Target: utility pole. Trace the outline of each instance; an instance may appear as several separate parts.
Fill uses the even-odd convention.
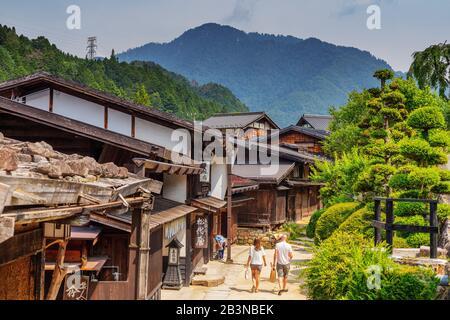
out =
[[[92,60],[94,60],[96,56],[97,42],[97,37],[89,37],[87,43],[88,43],[87,48],[87,56],[86,54],[87,59]]]

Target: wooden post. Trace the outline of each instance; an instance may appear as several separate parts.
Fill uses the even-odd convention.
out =
[[[147,200],[142,205],[140,212],[140,220],[139,237],[138,241],[139,245],[138,275],[138,279],[137,300],[144,300],[147,298],[148,286],[148,272],[149,266],[150,244],[150,227],[149,222],[151,207]]]
[[[47,296],[47,300],[56,300],[61,284],[67,273],[67,271],[64,267],[64,263],[66,248],[67,248],[68,240],[64,240],[59,243],[59,247],[54,270],[51,282]]]
[[[387,199],[386,202],[386,228],[387,226],[386,233],[386,240],[388,244],[390,247],[391,252],[392,252],[393,246],[393,231],[390,227],[392,226],[394,222],[393,205],[393,200],[391,199]]]
[[[54,106],[54,92],[53,88],[50,88],[49,95],[49,112],[53,112]]]
[[[191,221],[191,214],[190,214],[186,216],[186,269],[185,284],[183,284],[187,287],[189,286],[191,281],[192,267],[192,233],[191,226],[192,228]]]
[[[381,200],[377,199],[376,201],[375,199],[375,221],[381,221]],[[381,229],[375,227],[375,246],[379,244],[381,241]]]
[[[229,263],[233,263],[231,251],[232,233],[232,183],[231,179],[232,175],[232,168],[231,163],[227,164],[227,240],[228,238],[227,245],[227,258],[226,262]]]
[[[438,254],[438,233],[434,232],[430,232],[430,258],[435,259],[437,258]],[[430,205],[430,226],[433,227],[438,227],[437,210],[437,202],[431,202]]]

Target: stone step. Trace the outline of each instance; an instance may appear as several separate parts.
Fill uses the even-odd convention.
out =
[[[222,284],[224,284],[225,280],[225,277],[221,276],[216,276],[196,275],[198,276],[194,276],[191,285],[201,286],[210,287],[216,287]]]
[[[207,267],[203,266],[204,267],[199,267],[194,269],[193,274],[194,272],[194,276],[197,275],[206,275],[207,271]]]

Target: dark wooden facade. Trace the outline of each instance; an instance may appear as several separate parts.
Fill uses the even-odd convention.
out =
[[[280,134],[279,140],[281,145],[299,151],[307,151],[316,154],[323,154],[323,139],[309,135],[304,133],[294,131],[290,131],[285,133]]]

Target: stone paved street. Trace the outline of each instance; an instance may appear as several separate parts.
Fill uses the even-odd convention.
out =
[[[306,247],[299,245],[293,245],[294,253],[294,262],[292,266],[288,284],[288,292],[278,297],[278,285],[269,282],[270,268],[270,262],[273,258],[274,250],[266,250],[269,266],[263,269],[259,293],[250,293],[252,285],[251,279],[245,280],[245,270],[244,265],[248,256],[248,246],[232,246],[232,252],[233,264],[226,264],[222,262],[215,261],[211,262],[207,265],[207,276],[216,277],[225,276],[225,283],[217,287],[210,288],[199,286],[192,286],[188,288],[182,288],[180,291],[162,290],[162,300],[250,300],[254,299],[261,300],[304,300],[307,298],[300,288],[301,281],[298,276],[301,266],[297,265],[296,262],[302,262],[311,259],[311,253],[306,250]]]

